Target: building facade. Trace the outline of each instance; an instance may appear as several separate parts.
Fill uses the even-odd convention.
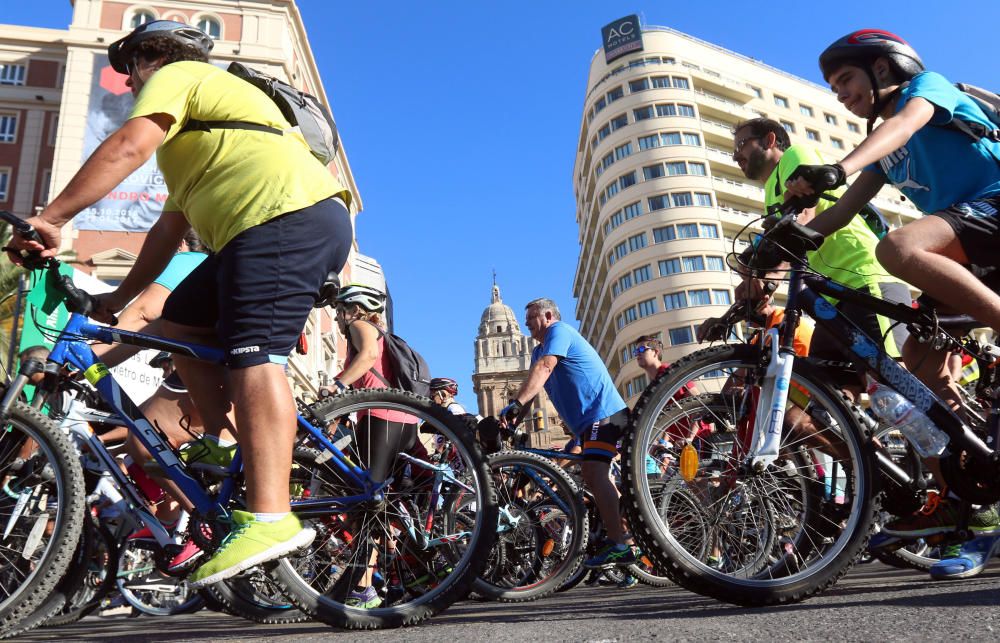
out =
[[[66,185],[95,146],[123,122],[133,102],[124,77],[110,69],[106,54],[107,46],[138,25],[152,20],[168,19],[198,26],[216,40],[211,62],[224,66],[235,60],[282,79],[329,102],[295,0],[157,0],[149,3],[102,0],[65,0],[73,5],[73,21],[65,31],[0,24],[0,207],[26,217],[37,212]],[[62,260],[112,285],[120,281],[132,266],[152,222],[159,213],[167,192],[153,160],[64,229]],[[293,354],[288,373],[298,394],[308,392],[338,372],[345,352],[330,310],[316,310],[305,327],[307,354]],[[329,168],[353,194],[352,217],[359,213],[363,205],[343,147]],[[347,283],[357,250],[356,243],[341,283]]]
[[[660,334],[665,347],[664,361],[673,361],[697,348],[695,333],[702,320],[720,314],[731,304],[738,277],[728,269],[727,254],[744,250],[748,230],[760,230],[752,221],[763,215],[763,184],[745,178],[732,158],[734,125],[762,115],[783,123],[793,143],[815,145],[828,159],[840,159],[864,138],[865,123],[845,110],[829,90],[741,55],[668,28],[643,25],[637,45],[634,37],[626,53],[608,62],[604,49],[597,51],[591,61],[573,173],[580,252],[574,283],[581,334],[600,352],[625,399],[633,401],[649,382],[631,354],[638,335]],[[895,227],[919,215],[919,211],[889,186],[873,201]]]
[[[514,396],[526,379],[531,363],[532,349],[538,344],[533,338],[522,333],[516,316],[511,308],[502,302],[499,287],[494,283],[491,303],[483,312],[475,343],[475,366],[473,374],[473,386],[477,397],[479,414],[483,416],[496,416]],[[529,435],[533,446],[546,447],[564,437],[563,424],[543,390],[534,401],[526,421],[530,424]]]

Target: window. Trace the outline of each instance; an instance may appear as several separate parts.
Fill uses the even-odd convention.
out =
[[[600,128],[598,132],[598,140],[602,140],[610,135],[611,131],[610,126],[606,124]]]
[[[657,116],[673,116],[677,114],[676,105],[672,104],[656,104],[656,110]]]
[[[663,298],[664,302],[664,310],[667,311],[688,307],[686,293],[682,292],[665,294]]]
[[[837,149],[844,149],[844,144],[842,140],[838,138],[832,137],[831,136],[830,141],[832,146]]]
[[[58,125],[59,119],[58,114],[53,114],[51,120],[48,137],[47,144],[50,147],[54,147],[56,143],[56,139],[58,130]]]
[[[708,207],[712,207],[712,199],[710,193],[699,193],[697,192],[694,194],[695,198],[695,205],[700,206]]]
[[[0,169],[0,202],[7,201],[9,196],[8,194],[10,174],[10,169]]]
[[[642,283],[651,279],[650,265],[646,265],[641,267],[633,270],[633,275],[635,283],[638,284]]]
[[[700,176],[707,176],[706,167],[703,163],[695,162],[688,162],[688,168],[689,174]]]
[[[719,305],[731,305],[731,293],[727,290],[720,290],[712,289],[712,299],[714,304]]]
[[[860,133],[860,128],[857,124],[852,122],[848,122],[847,125],[849,130],[853,133]]]
[[[134,29],[141,25],[152,21],[156,19],[154,15],[149,11],[143,10],[139,10],[134,13],[130,21],[130,27]]]
[[[0,64],[0,85],[25,85],[26,66],[22,64]]]
[[[689,290],[688,295],[691,306],[707,305],[711,305],[711,298],[708,290],[706,289]]]
[[[17,116],[13,114],[0,114],[0,143],[12,143],[16,140],[17,126]]]
[[[197,24],[198,28],[210,36],[212,39],[217,40],[221,37],[221,25],[215,18],[206,17],[199,20]]]
[[[763,97],[762,90],[759,88],[751,85],[747,85],[756,98],[760,99]]]
[[[671,84],[670,77],[668,76],[655,76],[651,78],[653,88],[670,88]]]
[[[607,187],[604,194],[604,201],[602,202],[602,206],[609,199],[618,193],[619,189],[619,184],[617,180],[611,182]]]
[[[591,149],[595,148],[598,144],[599,141],[596,135],[591,140]]]
[[[620,160],[632,154],[631,142],[628,142],[615,148],[614,152],[615,160]]]
[[[631,274],[627,274],[618,279],[616,285],[618,288],[619,292],[623,292],[628,289],[632,287]]]
[[[676,225],[678,237],[682,239],[689,238],[698,238],[698,224],[691,223],[689,224],[680,224]]]
[[[684,272],[704,271],[705,269],[704,258],[700,256],[689,256],[683,258]]]
[[[679,116],[690,117],[692,118],[695,117],[695,112],[694,107],[690,105],[678,104],[677,106],[678,114]]]
[[[638,317],[641,318],[657,313],[655,297],[647,300],[641,301],[637,304]]]
[[[828,113],[824,113],[824,116],[826,123],[836,126],[838,122],[836,116]]]
[[[686,164],[682,161],[677,162],[667,162],[666,165],[667,170],[667,174],[671,176],[682,175],[687,173]]]
[[[665,209],[669,207],[668,195],[657,195],[659,196],[649,197],[647,201],[649,211],[653,211],[661,209]]]
[[[635,170],[619,177],[619,185],[621,189],[625,189],[634,185],[637,181]]]
[[[670,345],[676,345],[690,343],[694,340],[692,338],[693,336],[690,327],[683,327],[675,329],[670,329],[669,331]]]
[[[702,223],[700,226],[700,236],[704,238],[712,238],[717,239],[719,238],[719,234],[717,226],[713,224],[706,224]]]
[[[625,126],[628,124],[627,114],[621,114],[610,121],[610,126],[613,131]]]
[[[660,260],[658,263],[659,272],[660,276],[667,276],[681,272],[680,260],[675,258],[676,259]]]
[[[726,271],[725,263],[723,258],[718,256],[706,256],[707,265],[707,269],[711,271]]]
[[[617,227],[623,223],[622,211],[620,209],[610,217],[608,223],[609,229],[608,231],[612,230]]]
[[[635,202],[624,207],[622,211],[625,216],[625,220],[629,220],[636,217],[642,214],[641,202]]]
[[[606,107],[607,103],[606,99],[602,95],[596,102],[594,106],[595,114],[600,112]]]
[[[619,86],[607,92],[607,101],[609,104],[623,97],[624,93],[622,86]]]
[[[51,169],[47,169],[43,171],[41,182],[40,201],[40,205],[44,206],[48,204],[51,179]]]
[[[795,126],[793,123],[786,121],[780,121],[780,123],[788,133],[793,134],[795,133]]]
[[[636,321],[637,317],[637,313],[634,306],[628,308],[623,311],[622,315],[624,319],[626,324]]]
[[[664,227],[654,228],[653,231],[654,243],[661,243],[667,241],[673,240],[677,237],[673,226],[666,226]]]
[[[633,110],[634,119],[636,122],[648,119],[653,118],[654,114],[653,107],[651,106],[644,106],[646,107],[637,108]]]
[[[614,265],[615,261],[615,258],[613,250],[612,252],[609,252],[607,256],[607,260],[609,267]]]
[[[814,115],[813,109],[809,106],[800,104],[800,112],[805,116],[812,118]]]
[[[681,134],[678,132],[667,132],[661,134],[661,138],[662,144],[666,146],[677,145],[681,145]]]
[[[777,106],[788,109],[789,104],[787,98],[778,95],[774,95],[774,102]]]
[[[659,135],[654,134],[654,135],[645,136],[638,138],[639,148],[640,150],[644,150],[659,147],[660,143],[660,139]]]
[[[640,79],[634,80],[629,82],[629,90],[633,93],[643,91],[649,89],[649,81],[645,77]]]
[[[645,375],[640,375],[626,384],[626,397],[632,397],[643,392],[648,385],[648,381]]]
[[[609,152],[609,153],[604,156],[601,161],[600,168],[602,171],[608,168],[614,163],[615,159],[613,154]]]
[[[657,164],[655,165],[643,167],[644,180],[650,180],[661,177],[665,175],[663,164]]]
[[[700,135],[695,133],[683,133],[684,140],[684,144],[692,146],[701,146],[701,142]]]
[[[628,243],[630,251],[636,251],[646,247],[647,243],[645,233],[640,233],[633,236],[628,239]]]
[[[688,79],[681,77],[672,77],[672,83],[674,88],[685,89],[685,90],[690,89],[690,85]]]
[[[680,193],[675,193],[671,195],[672,205],[675,207],[684,207],[693,205],[692,196],[690,192],[682,192]]]
[[[820,137],[819,132],[811,129],[806,129],[806,133],[807,139],[814,141],[820,141]]]
[[[625,257],[628,253],[628,246],[627,242],[620,242],[614,249],[614,254],[617,261]]]

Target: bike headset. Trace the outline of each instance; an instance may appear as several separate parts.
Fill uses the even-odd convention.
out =
[[[133,60],[135,51],[139,44],[146,40],[157,37],[165,37],[182,45],[190,46],[207,57],[214,45],[214,41],[206,33],[195,27],[182,23],[170,20],[156,20],[140,25],[126,36],[112,43],[108,48],[108,55],[112,68],[117,72],[123,74],[129,74],[128,64]]]
[[[889,102],[899,93],[901,86],[884,97],[879,97],[878,91],[879,85],[875,77],[873,66],[876,60],[883,57],[887,59],[891,70],[900,82],[907,81],[925,69],[923,62],[913,48],[902,38],[888,31],[872,29],[863,29],[851,33],[840,38],[826,48],[819,57],[819,63],[824,79],[828,82],[831,75],[846,63],[864,70],[870,81],[873,94],[873,110],[867,121],[867,133],[871,134],[876,119]]]

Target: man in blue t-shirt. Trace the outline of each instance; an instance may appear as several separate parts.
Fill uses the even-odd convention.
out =
[[[626,542],[619,509],[619,493],[610,477],[610,464],[617,454],[617,444],[628,422],[627,407],[614,385],[605,365],[593,348],[574,328],[563,322],[558,307],[551,299],[532,300],[526,307],[526,323],[533,339],[541,343],[534,348],[528,377],[512,400],[500,413],[502,425],[516,424],[524,414],[532,401],[543,388],[573,435],[582,442],[583,452],[582,474],[587,488],[593,493],[608,539],[595,556],[585,561],[583,565],[594,570],[629,565],[636,561],[635,554]]]
[[[842,104],[855,115],[868,119],[868,137],[837,165],[800,165],[787,181],[786,195],[805,197],[844,185],[848,176],[861,172],[839,201],[807,225],[827,235],[847,224],[859,206],[871,199],[885,183],[892,183],[928,216],[892,231],[877,246],[876,255],[883,267],[956,312],[966,313],[1000,331],[1000,296],[973,275],[976,270],[997,270],[1000,230],[1000,142],[987,134],[996,128],[980,105],[937,73],[926,71],[920,57],[904,39],[885,31],[868,29],[854,32],[834,42],[820,56],[821,70]],[[933,578],[966,578],[980,572],[993,551],[1000,547],[1000,534],[1000,519],[992,508],[982,508],[968,520],[970,530],[985,537],[971,541],[958,559],[946,560],[931,568]],[[901,351],[907,367],[961,414],[961,396],[948,364],[949,353],[919,344],[911,336]],[[920,537],[954,531],[961,520],[958,503],[949,497],[929,509],[886,523],[882,532],[897,537]],[[873,129],[878,118],[884,122]]]

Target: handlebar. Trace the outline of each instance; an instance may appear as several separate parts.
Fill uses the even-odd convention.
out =
[[[48,270],[54,277],[56,286],[66,295],[65,304],[68,311],[90,317],[96,309],[96,299],[90,294],[78,288],[69,275],[61,274],[58,269],[61,262],[54,258],[42,259],[38,252],[29,252],[23,256],[25,267],[32,270]],[[31,225],[16,215],[8,211],[0,210],[0,220],[10,224],[17,235],[27,240],[43,243],[39,234]],[[117,316],[112,316],[111,326],[117,325]]]

